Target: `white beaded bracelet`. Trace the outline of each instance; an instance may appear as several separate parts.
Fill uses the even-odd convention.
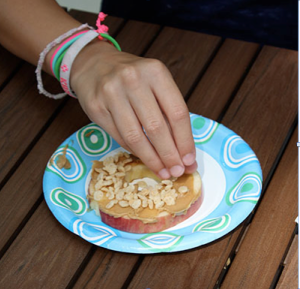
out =
[[[63,89],[67,94],[75,98],[77,98],[75,94],[72,91],[70,85],[70,75],[73,62],[76,57],[83,48],[94,39],[98,37],[99,33],[94,30],[90,30],[72,44],[67,51],[62,61],[60,68],[60,82]]]

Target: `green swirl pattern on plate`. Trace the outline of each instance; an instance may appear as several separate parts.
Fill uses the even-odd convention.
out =
[[[239,181],[227,192],[226,197],[226,203],[231,206],[238,202],[250,202],[256,204],[260,196],[260,193],[262,189],[262,182],[261,178],[258,174],[253,172],[249,172],[249,173],[243,175]]]
[[[212,138],[216,131],[219,125],[218,123],[212,120],[197,115],[191,114],[191,121],[193,134],[194,140],[196,144],[203,144],[207,142]]]
[[[168,232],[161,232],[157,233],[154,233],[148,234],[137,240],[143,247],[150,249],[155,252],[156,251],[160,251],[165,250],[167,251],[173,249],[182,241],[183,237],[183,236]]]
[[[79,196],[69,192],[62,188],[56,188],[51,191],[50,196],[51,201],[57,206],[64,208],[70,211],[71,211],[77,215],[82,215],[86,213],[88,207],[86,202],[83,198]]]
[[[199,232],[218,233],[224,230],[229,226],[231,219],[230,215],[229,214],[225,214],[224,216],[219,217],[206,220],[199,223],[194,227],[193,232]]]
[[[86,173],[86,166],[80,155],[75,148],[69,146],[63,145],[65,146],[61,146],[56,150],[51,158],[47,164],[46,170],[51,172],[57,175],[61,178],[67,183],[74,183],[79,181],[83,178]],[[65,156],[70,163],[70,168],[68,169],[61,168],[57,166],[57,160],[59,156],[65,154]]]
[[[83,152],[88,155],[91,156],[101,155],[102,154],[109,151],[111,147],[112,143],[111,137],[101,128],[95,124],[92,123],[84,127],[77,132],[77,139],[80,146]]]

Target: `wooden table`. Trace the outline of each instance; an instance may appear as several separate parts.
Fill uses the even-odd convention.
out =
[[[297,52],[279,48],[250,43],[150,24],[110,17],[106,20],[111,32],[122,46],[123,50],[135,54],[159,59],[165,63],[172,73],[191,111],[220,122],[240,135],[254,150],[260,161],[264,178],[262,197],[252,214],[235,230],[213,243],[183,252],[168,254],[141,255],[116,252],[94,246],[67,230],[54,218],[43,198],[42,179],[47,161],[56,148],[71,134],[89,122],[75,99],[67,98],[56,102],[37,93],[34,67],[22,61],[1,48],[0,77],[0,185],[0,288],[149,288],[153,289],[168,288],[297,288],[297,232],[295,220],[297,211]],[[74,16],[84,22],[95,23],[96,15],[74,12]],[[50,77],[45,77],[46,88],[59,91],[57,81]]]

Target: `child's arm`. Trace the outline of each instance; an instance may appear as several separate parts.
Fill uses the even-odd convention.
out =
[[[163,178],[169,178],[171,174],[176,177],[181,175],[185,171],[190,173],[196,170],[197,165],[195,161],[195,148],[191,131],[189,113],[181,94],[167,68],[158,60],[141,58],[127,53],[117,51],[112,45],[102,41],[94,40],[81,51],[74,62],[70,79],[72,89],[76,94],[83,109],[90,118],[106,130],[120,145],[129,150],[137,156],[151,169]],[[40,53],[48,43],[52,41],[60,35],[81,24],[71,17],[52,0],[0,0],[0,43],[13,53],[33,64],[37,63]],[[54,49],[47,55],[43,70],[50,72],[50,57]],[[143,132],[142,127],[144,127],[151,142],[147,138]]]

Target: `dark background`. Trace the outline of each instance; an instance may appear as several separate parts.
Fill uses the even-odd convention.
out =
[[[255,0],[187,0],[189,1],[177,0],[171,1],[165,0],[103,0],[102,11],[110,15],[133,19],[202,32],[228,38],[232,38],[269,45],[297,50],[298,48],[298,2],[294,0],[279,1],[277,0],[263,0],[261,1]]]

